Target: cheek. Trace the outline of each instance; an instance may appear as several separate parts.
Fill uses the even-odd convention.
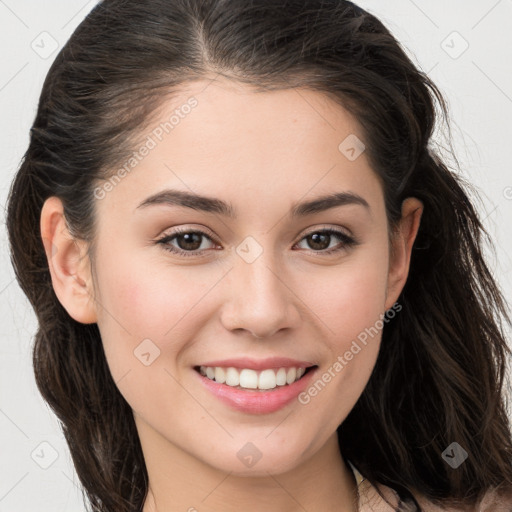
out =
[[[105,258],[97,274],[99,285],[99,298],[101,313],[98,318],[98,324],[107,362],[113,379],[121,393],[135,411],[158,410],[163,405],[159,403],[160,398],[168,393],[175,396],[180,392],[180,388],[169,375],[175,375],[174,365],[185,343],[179,340],[187,340],[190,334],[186,332],[188,318],[187,314],[198,300],[196,290],[180,281],[178,271],[171,277],[168,273],[165,279],[147,261],[143,264],[135,259],[127,260],[120,258]]]
[[[206,293],[208,282],[187,278],[186,271],[160,272],[147,261],[137,262],[134,258],[130,260],[118,260],[105,262],[99,275],[101,304],[103,311],[100,321],[104,324],[116,322],[126,337],[127,331],[135,338],[153,338],[158,341],[171,331],[181,327],[182,320],[186,318],[200,298]]]
[[[334,346],[339,345],[339,350],[344,349],[346,344],[377,322],[385,311],[388,262],[386,251],[369,247],[342,264],[334,271],[330,270],[320,277],[313,277],[310,282],[308,293],[308,303],[325,325],[330,338],[337,341],[333,341]]]
[[[336,271],[322,279],[312,280],[316,284],[312,293],[308,293],[311,307],[322,321],[329,351],[328,361],[316,380],[303,397],[303,403],[310,402],[318,405],[321,401],[334,407],[336,413],[326,424],[325,428],[334,428],[344,420],[363,391],[372,373],[379,351],[383,324],[381,315],[385,313],[385,306],[388,262],[385,251],[368,250],[349,260]]]
[[[99,285],[98,295],[98,326],[100,330],[106,356],[114,379],[133,369],[140,370],[140,362],[135,358],[139,347],[148,346],[156,354],[160,353],[155,361],[156,366],[164,364],[174,366],[187,347],[186,342],[193,337],[201,315],[205,315],[205,298],[221,277],[223,273],[205,269],[180,267],[173,269],[158,267],[147,260],[139,261],[134,257],[124,259],[116,255],[109,257],[105,256],[96,272]]]

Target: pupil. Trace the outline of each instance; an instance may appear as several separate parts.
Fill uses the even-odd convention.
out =
[[[320,249],[324,249],[328,247],[329,245],[329,240],[330,236],[329,234],[321,233],[316,233],[314,234],[309,236],[308,238],[312,241],[313,241],[313,246],[312,248]],[[315,247],[315,244],[319,244],[320,245]],[[322,240],[323,238],[323,242],[322,244]]]
[[[199,248],[201,244],[201,235],[197,233],[187,233],[179,236],[178,240],[185,240],[185,244],[178,243],[181,249],[195,250]],[[192,244],[192,247],[189,245]],[[197,247],[194,246],[197,245]]]

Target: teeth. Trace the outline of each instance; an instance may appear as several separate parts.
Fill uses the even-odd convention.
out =
[[[276,384],[281,386],[286,384],[286,379],[287,373],[285,368],[280,368],[276,374]]]
[[[288,369],[286,379],[287,384],[290,384],[294,382],[296,378],[297,374],[297,372],[296,368],[292,368],[294,367]]]
[[[273,369],[266,369],[259,372],[251,369],[239,369],[232,367],[227,368],[219,367],[210,367],[200,366],[200,373],[208,378],[232,387],[239,387],[247,389],[255,389],[266,390],[275,388],[279,386],[289,385],[298,380],[305,374],[305,368],[294,368],[296,367]]]
[[[239,385],[240,383],[240,375],[238,371],[234,368],[231,367],[226,370],[226,379],[225,384],[231,386],[235,387]]]
[[[225,368],[217,367],[216,367],[214,373],[214,377],[216,382],[223,383],[226,381],[226,373],[224,369]],[[211,378],[213,377],[208,377]]]
[[[268,369],[262,371],[259,376],[258,381],[258,389],[274,389],[277,385],[277,381],[276,374],[273,369]]]
[[[240,386],[246,388],[253,389],[257,389],[259,382],[258,375],[255,370],[247,369],[243,369],[240,373]]]

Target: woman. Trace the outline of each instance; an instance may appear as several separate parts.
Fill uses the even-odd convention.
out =
[[[508,317],[505,302],[483,258],[481,223],[461,180],[448,169],[430,146],[437,104],[446,115],[445,103],[435,85],[411,63],[391,34],[376,18],[347,1],[130,0],[103,0],[81,24],[56,59],[45,81],[28,151],[12,186],[8,212],[8,226],[16,274],[39,319],[33,359],[38,387],[60,420],[92,511],[361,510],[512,510],[511,433],[502,394],[508,350],[500,322]]]

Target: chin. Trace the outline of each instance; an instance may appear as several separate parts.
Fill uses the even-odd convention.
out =
[[[240,443],[240,448],[237,444],[236,448],[230,449],[217,454],[215,459],[206,460],[205,462],[219,470],[230,473],[235,476],[248,477],[266,477],[270,474],[280,474],[288,472],[304,462],[304,450],[297,447],[288,446],[287,449],[283,449],[283,443],[270,443],[263,438],[259,441]]]

